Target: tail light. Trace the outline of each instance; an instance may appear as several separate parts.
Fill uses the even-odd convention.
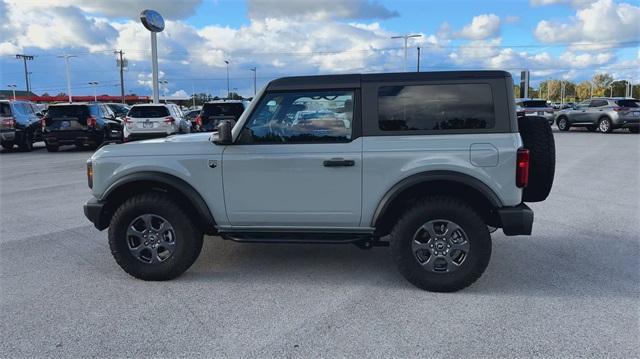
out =
[[[131,128],[133,124],[133,123],[130,118],[129,116],[125,116],[124,119],[124,123],[127,127]]]
[[[195,122],[197,126],[202,126],[202,120],[200,115],[197,115],[195,119]]]
[[[93,172],[92,163],[90,160],[86,162],[87,168],[87,177],[89,189],[93,187]]]
[[[517,150],[516,173],[516,186],[520,188],[524,188],[528,185],[529,173],[530,153],[528,149],[521,148]]]
[[[14,128],[16,124],[15,118],[11,117],[7,117],[9,118],[2,119],[0,122],[0,124],[3,128],[4,127]]]
[[[167,116],[167,118],[166,116],[164,122],[169,124],[173,124],[175,123],[175,119],[171,116]]]
[[[95,128],[97,124],[97,121],[95,117],[91,116],[89,116],[86,121],[87,122],[87,126],[91,128]]]

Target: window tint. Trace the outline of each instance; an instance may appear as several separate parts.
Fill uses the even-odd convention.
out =
[[[166,117],[170,115],[170,114],[167,108],[163,106],[136,106],[131,108],[128,115],[129,117],[140,118],[153,118]]]
[[[83,105],[65,105],[61,106],[50,106],[46,117],[54,118],[61,117],[65,118],[70,117],[81,119],[86,119],[89,115],[89,106]]]
[[[9,103],[2,102],[1,104],[0,102],[0,116],[5,116],[7,117],[12,115],[11,107]]]
[[[219,116],[232,116],[235,121],[240,117],[244,110],[243,104],[239,103],[214,103],[216,104],[209,103],[205,103],[202,109],[202,117]]]
[[[449,85],[390,86],[379,88],[378,97],[379,129],[385,131],[404,131],[427,130],[431,131],[446,130],[479,129],[486,129],[493,128],[495,123],[494,109],[491,88],[488,84],[451,84]]]
[[[635,108],[640,107],[637,100],[617,100],[616,103],[618,106],[623,107]]]
[[[590,107],[599,107],[608,105],[608,102],[605,100],[591,100],[590,105]]]
[[[293,92],[283,92],[269,94],[263,97],[260,104],[245,126],[250,132],[253,143],[299,143],[318,142],[325,143],[350,141],[352,136],[353,106],[354,92],[349,90],[329,90],[327,91]]]
[[[545,100],[529,100],[525,101],[522,101],[518,102],[518,104],[519,106],[527,108],[534,107],[538,108],[543,107],[547,107],[547,104]]]

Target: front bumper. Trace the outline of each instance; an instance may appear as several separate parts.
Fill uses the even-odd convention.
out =
[[[521,204],[513,207],[503,207],[498,209],[497,213],[500,220],[503,231],[506,236],[525,235],[530,235],[532,232],[534,213],[526,204],[522,203]]]
[[[106,229],[109,226],[107,213],[104,202],[102,202],[95,198],[91,198],[85,203],[83,207],[85,216],[92,222],[97,229],[102,230]]]

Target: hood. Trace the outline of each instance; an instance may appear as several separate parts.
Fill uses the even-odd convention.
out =
[[[221,152],[224,146],[216,146],[210,139],[213,133],[209,132],[180,135],[176,135],[167,137],[119,144],[110,144],[103,147],[93,154],[92,159],[111,157],[161,156],[175,156],[212,154]]]

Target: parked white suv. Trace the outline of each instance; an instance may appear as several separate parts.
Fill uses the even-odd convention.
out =
[[[501,227],[505,235],[530,235],[532,230],[533,212],[524,202],[544,201],[551,189],[556,164],[552,128],[540,117],[516,117],[512,76],[506,71],[473,71],[463,72],[339,75],[283,78],[270,82],[232,127],[230,120],[223,122],[213,134],[202,133],[134,143],[103,146],[88,162],[88,180],[94,196],[84,206],[85,215],[101,230],[108,227],[111,252],[120,266],[130,275],[146,280],[165,280],[177,277],[191,266],[200,253],[204,233],[240,242],[297,243],[352,243],[364,249],[387,245],[401,273],[414,285],[432,291],[455,291],[470,285],[484,272],[491,254],[491,231]]]
[[[184,118],[182,112],[178,106],[174,104],[137,104],[132,106],[124,120],[124,138],[125,142],[139,139],[146,139],[160,137],[181,133],[190,133],[190,126]]]

